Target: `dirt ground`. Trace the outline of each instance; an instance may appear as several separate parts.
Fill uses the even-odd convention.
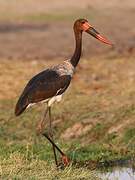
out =
[[[0,59],[30,60],[36,59],[51,60],[55,58],[59,59],[63,59],[70,58],[73,52],[74,46],[74,40],[72,27],[73,23],[76,18],[84,17],[88,19],[91,24],[100,32],[104,35],[108,37],[115,45],[115,47],[111,48],[100,43],[96,40],[92,38],[85,34],[83,44],[83,57],[88,58],[94,55],[108,55],[108,52],[111,56],[120,55],[135,55],[135,26],[134,22],[135,16],[135,1],[133,0],[128,1],[114,0],[109,2],[106,0],[97,1],[92,2],[87,0],[78,2],[77,0],[72,1],[68,1],[56,0],[51,3],[47,0],[45,1],[41,0],[37,1],[29,0],[28,1],[24,0],[23,3],[14,0],[10,1],[2,1],[0,3],[0,9],[1,13],[0,18]]]

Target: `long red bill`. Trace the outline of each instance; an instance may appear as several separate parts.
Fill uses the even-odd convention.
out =
[[[97,34],[96,38],[102,42],[110,45],[113,45],[108,39],[104,37],[99,34]]]
[[[101,34],[97,32],[93,27],[90,27],[85,31],[100,41],[107,44],[112,45],[113,45],[108,39],[100,35]]]

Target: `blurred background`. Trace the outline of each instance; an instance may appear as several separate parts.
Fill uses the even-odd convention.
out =
[[[117,45],[115,48],[115,53],[120,55],[131,54],[135,53],[134,45],[135,43],[135,26],[134,22],[135,16],[134,8],[135,8],[134,0],[114,0],[110,2],[105,0],[96,0],[93,2],[88,0],[80,1],[76,0],[72,1],[58,0],[54,0],[50,4],[50,0],[37,0],[39,1],[27,0],[20,1],[14,0],[9,1],[5,0],[1,0],[0,3],[0,42],[0,54],[1,58],[12,59],[36,59],[69,58],[73,52],[74,42],[73,32],[72,27],[75,20],[82,17],[87,18],[91,24],[95,27],[102,33],[108,37]],[[111,50],[111,49],[98,42],[91,38],[91,39],[85,34],[84,41],[84,49],[85,57],[90,57],[96,54],[105,54]]]
[[[35,128],[38,121],[41,117],[44,105],[35,106],[31,108],[21,116],[17,118],[14,115],[14,108],[17,100],[28,80],[37,73],[45,69],[52,64],[57,64],[71,57],[74,50],[74,41],[73,24],[76,19],[81,18],[85,18],[103,35],[113,42],[115,46],[111,47],[100,42],[85,33],[83,35],[83,53],[72,83],[61,103],[53,107],[53,124],[54,134],[56,141],[69,155],[75,161],[79,161],[79,166],[84,165],[94,168],[90,161],[94,162],[94,167],[96,167],[98,162],[104,162],[112,160],[127,159],[132,159],[135,154],[135,0],[96,0],[92,1],[88,0],[55,0],[51,1],[47,0],[25,0],[21,1],[17,0],[0,0],[0,128],[1,144],[0,155],[3,171],[0,171],[1,178],[9,177],[11,178],[18,177],[17,172],[19,171],[24,180],[26,176],[37,177],[33,173],[38,173],[41,178],[44,177],[45,165],[45,160],[53,162],[53,157],[51,148],[43,138],[36,139],[35,134]],[[32,171],[25,170],[24,165],[29,167],[31,162]],[[18,168],[15,163],[20,164],[20,172]],[[25,165],[23,158],[28,161]],[[40,166],[38,170],[36,162]]]

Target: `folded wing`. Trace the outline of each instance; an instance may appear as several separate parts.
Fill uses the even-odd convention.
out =
[[[15,115],[17,116],[21,114],[26,108],[29,104],[36,103],[47,99],[53,97],[53,96],[62,94],[67,88],[69,85],[71,80],[71,76],[69,75],[62,75],[58,72],[52,69],[48,69],[46,70],[41,72],[32,78],[28,83],[24,89],[16,105],[15,111]]]

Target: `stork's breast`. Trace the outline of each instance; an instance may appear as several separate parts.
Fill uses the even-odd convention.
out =
[[[59,69],[60,75],[70,75],[72,77],[74,72],[74,68],[70,62],[66,61],[62,64],[61,63],[61,67]]]

